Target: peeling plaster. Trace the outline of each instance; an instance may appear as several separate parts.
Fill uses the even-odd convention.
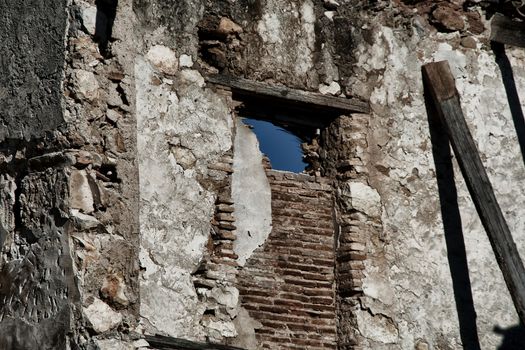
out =
[[[259,149],[259,144],[256,136],[241,120],[237,120],[234,153],[234,172],[232,178],[232,196],[234,201],[237,238],[234,243],[234,251],[239,256],[238,261],[239,265],[243,266],[256,248],[265,242],[272,229],[271,204],[271,189],[262,164],[262,155]]]
[[[144,270],[140,282],[142,299],[140,312],[146,328],[153,332],[161,332],[168,335],[198,339],[204,337],[200,320],[206,307],[200,304],[190,274],[195,272],[203,256],[210,229],[210,221],[214,213],[215,195],[203,188],[196,175],[207,173],[207,164],[212,163],[231,147],[231,118],[228,110],[222,101],[210,91],[203,89],[198,81],[186,79],[188,73],[175,77],[176,91],[180,93],[180,99],[169,83],[154,84],[155,78],[159,73],[143,59],[138,57],[136,62],[138,143],[141,203],[140,210],[141,244],[140,260]],[[196,161],[194,165],[177,158],[181,153],[171,151],[175,146],[190,151]],[[195,71],[191,77],[201,76]]]

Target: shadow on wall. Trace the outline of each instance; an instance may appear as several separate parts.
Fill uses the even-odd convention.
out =
[[[501,73],[503,83],[506,93],[520,148],[523,160],[525,164],[525,119],[517,89],[513,71],[510,61],[506,55],[505,46],[499,43],[491,42],[491,47],[494,54]],[[493,328],[495,333],[503,336],[502,344],[496,349],[501,350],[521,350],[525,349],[525,326],[520,324],[506,329],[496,326]]]
[[[510,62],[506,54],[504,45],[499,43],[491,42],[491,47],[495,55],[496,61],[500,70],[510,109],[522,155],[525,164],[525,120],[520,100],[516,86],[513,70]]]
[[[502,342],[496,350],[521,350],[525,349],[525,328],[523,324],[518,324],[520,325],[515,326],[505,329],[498,326],[494,327],[494,333],[504,336]]]
[[[451,155],[449,139],[443,127],[438,120],[438,115],[431,101],[430,92],[425,88],[425,99],[432,145],[432,149],[435,166],[444,232],[447,249],[447,254],[459,324],[460,335],[464,350],[480,350],[479,340],[476,323],[476,315],[471,288],[465,245],[454,177],[454,173]]]
[[[118,0],[96,0],[96,4],[97,12],[96,16],[95,39],[99,46],[100,51],[102,55],[107,56],[108,54],[108,45],[111,39],[114,21],[116,17],[117,8],[118,4]]]

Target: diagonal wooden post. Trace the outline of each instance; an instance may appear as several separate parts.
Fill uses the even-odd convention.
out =
[[[447,132],[470,193],[488,237],[521,321],[525,325],[525,269],[504,217],[495,197],[494,192],[485,169],[482,163],[473,139],[470,133],[461,108],[459,94],[456,89],[455,81],[447,61],[425,64],[422,68],[424,83],[429,91],[441,121]]]

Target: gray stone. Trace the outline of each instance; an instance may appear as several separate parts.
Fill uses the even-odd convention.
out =
[[[341,90],[340,85],[336,82],[334,81],[329,84],[323,84],[319,86],[319,91],[321,94],[328,95],[335,95],[333,96],[340,94]]]
[[[175,52],[171,49],[163,45],[156,45],[151,47],[146,56],[146,57],[151,63],[154,66],[160,71],[164,73],[172,75],[176,73],[178,68],[178,61]]]
[[[61,101],[62,97],[61,85],[65,58],[65,43],[68,1],[62,0],[47,2],[32,0],[22,2],[15,0],[8,0],[0,3],[0,12],[2,16],[0,23],[0,49],[2,60],[0,67],[0,108],[2,112],[0,116],[0,142],[6,138],[23,137],[27,139],[34,137],[42,137],[46,131],[53,130],[64,123]]]
[[[75,90],[79,98],[85,99],[89,101],[93,101],[99,97],[99,84],[93,72],[88,71],[80,69],[75,72],[74,76],[74,80],[76,88]]]
[[[182,54],[179,58],[179,66],[182,68],[191,68],[193,65],[193,61],[191,56],[190,55]]]
[[[96,27],[97,8],[94,6],[84,1],[78,1],[78,5],[80,9],[80,12],[82,24],[87,33],[91,35],[95,35]]]
[[[96,340],[96,343],[100,350],[135,350],[136,348],[134,345],[124,341],[116,339],[105,339],[103,340]]]
[[[69,181],[69,188],[71,196],[70,200],[70,204],[72,209],[78,209],[82,211],[86,214],[92,213],[94,210],[94,201],[93,196],[89,182],[88,175],[85,170],[72,170]]]

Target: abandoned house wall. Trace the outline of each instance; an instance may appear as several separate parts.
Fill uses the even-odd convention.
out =
[[[0,241],[3,250],[0,265],[0,348],[131,349],[145,347],[144,334],[155,334],[241,346],[245,348],[436,349],[495,348],[519,332],[517,317],[489,244],[449,148],[438,126],[427,116],[420,69],[425,62],[448,59],[456,77],[464,112],[520,252],[525,255],[524,220],[520,204],[525,197],[523,153],[519,140],[519,102],[509,109],[509,60],[519,98],[525,98],[525,53],[511,48],[496,57],[489,44],[488,8],[478,1],[291,1],[258,0],[218,1],[75,0],[43,6],[37,2],[0,4],[4,16],[0,24],[2,76],[0,80]],[[354,96],[370,102],[371,114],[346,114],[331,120],[305,148],[316,161],[309,175],[284,173],[268,169],[253,134],[239,121],[237,97],[228,90],[206,83],[206,75],[220,73],[336,96]],[[245,192],[259,193],[259,203]],[[248,218],[260,211],[257,222]]]
[[[370,99],[372,111],[366,142],[368,155],[367,182],[380,194],[381,212],[381,228],[367,238],[367,257],[364,268],[363,294],[355,308],[357,337],[364,348],[406,349],[415,347],[420,349],[494,348],[502,344],[510,345],[513,332],[520,336],[518,319],[485,233],[471,200],[458,167],[440,130],[428,117],[425,107],[420,68],[423,63],[447,59],[456,78],[464,113],[503,211],[522,257],[525,252],[521,203],[523,197],[524,165],[519,135],[521,131],[519,115],[511,113],[508,96],[509,70],[505,69],[502,77],[501,58],[496,58],[488,42],[489,24],[484,17],[486,13],[480,7],[460,7],[453,2],[443,2],[438,6],[423,2],[410,8],[402,5],[396,9],[374,12],[360,11],[362,21],[355,33],[360,39],[354,54],[358,61],[355,67],[356,77],[352,85],[354,92]],[[522,49],[507,48],[507,56],[513,68],[516,87],[522,102],[512,108],[523,109],[524,73],[524,57]],[[354,194],[350,188],[348,202],[354,204]],[[451,15],[442,17],[443,10]]]

